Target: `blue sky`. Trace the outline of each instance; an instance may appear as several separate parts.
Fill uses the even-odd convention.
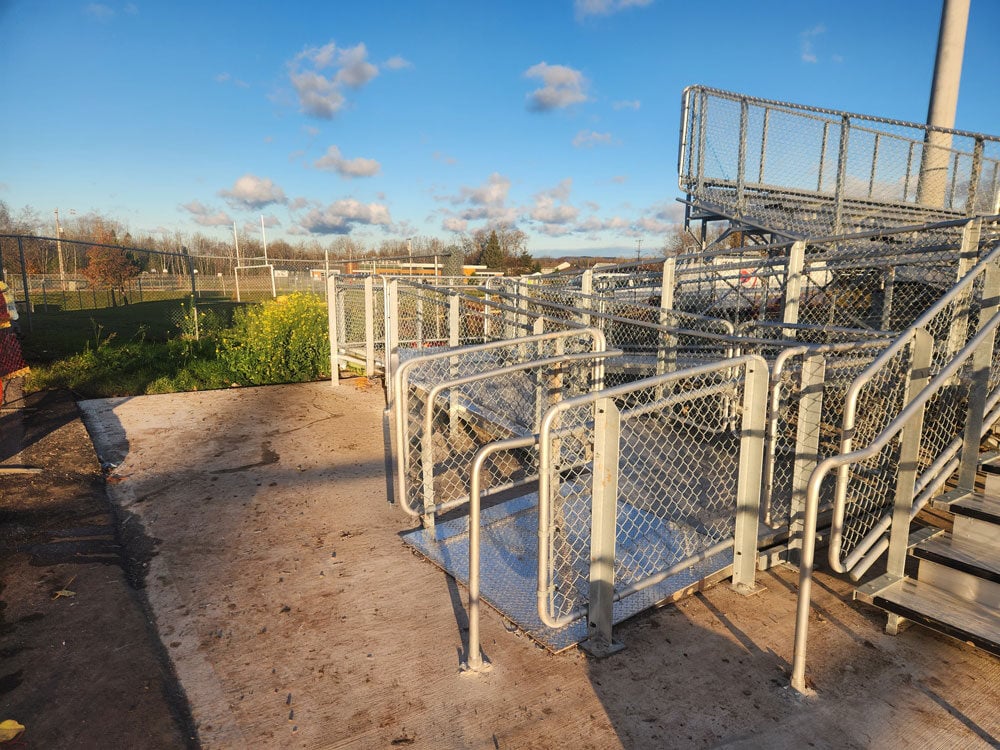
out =
[[[536,0],[532,2],[346,2],[68,2],[0,0],[0,74],[7,107],[0,124],[0,198],[16,210],[28,204],[42,213],[95,210],[123,221],[135,232],[230,234],[233,221],[253,232],[263,214],[271,237],[327,241],[345,233],[365,244],[420,235],[451,241],[455,233],[506,220],[528,233],[531,253],[596,252],[611,248],[657,247],[679,214],[676,166],[680,100],[683,87],[697,83],[756,96],[920,122],[925,119],[941,9],[940,0],[906,0],[681,3],[673,0]],[[1000,25],[1000,2],[972,0],[956,128],[1000,134],[996,32]]]

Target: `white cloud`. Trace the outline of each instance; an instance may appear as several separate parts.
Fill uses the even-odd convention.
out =
[[[307,115],[323,119],[331,119],[345,107],[347,102],[342,89],[347,88],[356,90],[362,88],[379,75],[380,68],[368,60],[368,52],[365,43],[360,43],[352,47],[340,48],[332,41],[323,46],[307,48],[297,55],[288,63],[289,79],[298,97],[301,111]],[[383,68],[390,70],[397,70],[412,66],[401,56],[394,56],[384,63]]]
[[[498,173],[493,173],[483,184],[477,187],[462,187],[458,196],[450,200],[455,204],[466,202],[479,206],[485,206],[500,207],[504,205],[512,183],[510,179]]]
[[[623,100],[614,102],[612,106],[617,111],[628,109],[638,111],[641,106],[640,100]]]
[[[813,40],[820,35],[826,32],[826,28],[821,23],[800,33],[800,44],[801,60],[804,62],[814,64],[818,62],[817,56],[814,50]]]
[[[396,55],[390,58],[384,63],[384,67],[390,70],[400,70],[414,67],[412,63],[401,56]]]
[[[572,145],[577,148],[591,148],[598,145],[612,145],[614,142],[611,133],[599,133],[595,131],[580,130],[572,141]]]
[[[259,209],[264,206],[276,203],[285,203],[287,199],[282,189],[267,178],[261,178],[251,174],[247,174],[236,180],[232,188],[228,190],[220,190],[218,194],[224,198],[233,208]]]
[[[544,61],[531,67],[524,73],[524,77],[540,79],[544,86],[528,94],[528,106],[531,111],[545,112],[566,107],[589,100],[586,93],[589,82],[580,71],[561,65],[549,65]]]
[[[339,70],[336,75],[336,81],[351,88],[357,89],[362,87],[378,75],[378,68],[367,61],[367,50],[365,44],[360,43],[354,47],[341,50],[338,59]]]
[[[363,177],[369,177],[378,173],[382,167],[377,160],[359,157],[352,159],[343,159],[338,147],[334,145],[329,147],[325,155],[316,161],[314,165],[317,169],[335,172],[346,178]]]
[[[205,227],[224,226],[231,226],[233,222],[232,217],[223,211],[218,211],[195,200],[180,206],[185,210],[191,214],[195,223]]]
[[[301,111],[308,115],[323,119],[331,119],[345,106],[346,100],[335,82],[313,71],[297,72],[292,71],[290,75],[290,79],[299,99]]]
[[[250,86],[248,83],[242,80],[233,78],[231,74],[227,72],[223,72],[214,76],[214,80],[218,83],[223,84],[231,82],[234,85],[241,88],[249,88]]]
[[[457,163],[457,159],[454,157],[440,151],[433,151],[432,158],[436,160],[449,165],[453,165]]]
[[[628,177],[625,175],[616,175],[611,178],[611,181],[616,184],[624,184],[628,181]]]
[[[448,231],[461,233],[466,231],[469,223],[465,220],[456,217],[448,216],[442,222],[442,228]]]
[[[510,179],[498,173],[492,173],[484,183],[478,186],[462,186],[456,195],[436,196],[436,200],[450,203],[458,209],[441,209],[445,222],[450,226],[458,226],[458,219],[463,222],[482,221],[495,224],[504,223],[515,223],[517,219],[517,210],[507,205],[507,200],[512,183]],[[449,218],[457,221],[448,222]],[[453,229],[450,231],[463,231]]]
[[[633,7],[644,7],[652,4],[653,0],[575,0],[574,5],[576,17],[581,20],[588,16],[604,16],[614,14]]]
[[[85,13],[100,21],[107,21],[111,19],[115,16],[115,11],[110,6],[99,3],[90,3],[85,8]]]
[[[355,225],[375,225],[387,227],[392,223],[388,207],[375,203],[365,204],[353,199],[342,199],[324,207],[312,208],[298,223],[303,229],[312,234],[348,234]]]

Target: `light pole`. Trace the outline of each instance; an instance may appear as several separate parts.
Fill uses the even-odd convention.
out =
[[[61,290],[64,291],[66,290],[64,261],[61,244],[62,229],[60,225],[58,208],[53,212],[55,213],[56,235],[56,241]]]

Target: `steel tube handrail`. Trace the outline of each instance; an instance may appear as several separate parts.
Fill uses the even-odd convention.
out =
[[[888,363],[908,346],[920,330],[924,329],[929,321],[968,289],[989,266],[1000,259],[1000,244],[968,272],[965,277],[922,314],[918,320],[907,329],[867,368],[852,383],[845,397],[841,453],[850,453],[853,445],[853,434],[856,427],[857,406],[862,390]],[[846,486],[846,477],[842,474],[838,479],[833,516],[831,523],[829,550],[832,568],[839,573],[846,573],[850,566],[838,560],[843,538]]]
[[[435,407],[438,397],[442,391],[455,387],[502,376],[510,373],[569,362],[604,359],[622,354],[621,350],[608,350],[600,352],[586,352],[557,356],[517,363],[500,368],[442,382],[432,387],[427,396],[424,421],[424,434],[428,435],[432,432]],[[466,502],[467,498],[457,498],[443,503],[432,503],[429,507],[425,505],[423,513],[440,512],[458,507]],[[422,514],[410,507],[407,503],[402,503],[404,511],[416,518]],[[531,480],[503,486],[516,486]]]
[[[592,393],[580,395],[555,404],[546,413],[542,420],[539,441],[538,572],[536,595],[538,615],[545,626],[556,628],[561,627],[582,616],[579,606],[568,614],[557,618],[550,617],[545,604],[551,585],[548,575],[549,567],[549,522],[552,463],[551,434],[559,431],[552,426],[558,415],[569,409],[589,404],[601,399],[611,399],[627,395],[635,391],[660,386],[678,379],[696,377],[734,368],[748,368],[753,364],[767,371],[766,361],[757,355],[748,354],[721,362],[716,362],[656,376]]]
[[[417,365],[433,361],[509,347],[533,344],[563,338],[571,338],[577,336],[590,336],[593,340],[591,352],[595,353],[607,350],[604,334],[597,328],[582,328],[568,331],[558,331],[463,347],[423,355],[401,362],[392,374],[392,385],[397,457],[396,466],[398,491],[405,487],[405,473],[408,462],[408,442],[406,414],[408,414],[405,385],[407,373]],[[407,513],[418,517],[420,513],[412,513],[405,502],[399,503]],[[406,500],[400,495],[401,500]]]
[[[514,438],[488,444],[478,451],[473,461],[470,478],[469,545],[469,589],[468,593],[469,621],[469,644],[466,656],[466,663],[469,670],[478,671],[484,668],[480,643],[480,545],[481,503],[481,474],[483,466],[488,458],[495,453],[506,450],[527,448],[537,444],[538,435]]]
[[[773,478],[779,414],[783,393],[781,377],[790,360],[804,354],[835,354],[863,349],[877,348],[887,344],[882,340],[861,342],[840,342],[829,344],[807,344],[783,350],[775,359],[771,369],[771,390],[765,444],[764,482],[762,504],[764,511],[764,523],[770,525],[770,513],[773,490]]]
[[[996,313],[990,319],[955,357],[926,385],[867,447],[824,459],[813,471],[808,484],[802,544],[791,685],[798,691],[805,692],[805,655],[808,632],[808,617],[811,606],[811,588],[815,553],[817,522],[820,490],[825,477],[832,471],[870,458],[878,454],[916,415],[920,414],[927,403],[951,378],[989,337],[994,336],[1000,324],[1000,313]]]

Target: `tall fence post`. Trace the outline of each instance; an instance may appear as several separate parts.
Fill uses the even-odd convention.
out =
[[[787,258],[783,318],[783,323],[790,326],[796,325],[799,320],[799,314],[803,284],[803,273],[806,244],[804,240],[799,240],[792,244]],[[793,329],[785,329],[783,335],[787,338],[795,338],[795,333]]]
[[[961,293],[954,301],[951,326],[946,347],[946,355],[950,358],[964,347],[969,337],[969,321],[970,305],[972,298],[971,286]],[[982,225],[981,218],[968,221],[963,228],[961,246],[957,265],[955,284],[965,277],[978,260],[978,256]]]
[[[339,386],[339,330],[338,321],[336,275],[328,275],[326,280],[328,315],[328,326],[330,346],[331,380],[331,386]]]
[[[921,405],[901,431],[887,561],[887,573],[898,578],[904,577],[914,488],[918,472],[918,462],[925,409]],[[908,404],[917,397],[930,380],[929,370],[935,341],[925,329],[918,329],[914,338],[904,403]],[[886,631],[894,636],[905,618],[889,613]]]
[[[18,236],[17,241],[21,271],[25,302],[25,312],[27,320],[28,330],[33,332],[33,326],[32,303],[30,297],[24,250],[23,247],[22,237]]]
[[[806,495],[809,478],[818,464],[826,361],[825,356],[819,353],[803,357],[800,379],[800,387],[790,505],[787,562],[797,565],[802,544]]]
[[[589,637],[582,647],[594,656],[603,657],[621,650],[625,646],[612,640],[616,542],[616,529],[621,415],[613,399],[603,398],[594,403],[594,445],[592,495],[591,547],[589,573],[590,584],[587,622]]]
[[[744,386],[739,465],[736,500],[735,538],[732,585],[740,593],[749,593],[755,590],[759,515],[768,386],[768,369],[764,360],[755,357],[746,363]]]
[[[591,326],[591,318],[590,311],[593,305],[593,269],[586,269],[581,276],[581,307],[584,311],[581,317],[582,324],[586,327]]]
[[[181,249],[186,265],[188,273],[190,277],[193,303],[197,301],[198,295],[195,268],[187,247],[182,246]]]
[[[365,376],[372,377],[375,373],[375,356],[374,323],[375,308],[374,303],[374,288],[373,290],[374,277],[366,276],[364,283],[365,334],[366,364]]]
[[[392,279],[386,283],[385,300],[386,315],[385,338],[385,380],[387,384],[390,382],[394,365],[393,354],[399,344],[399,305],[398,280]],[[387,392],[391,395],[391,387]]]
[[[843,210],[847,178],[847,165],[850,130],[850,117],[846,114],[842,116],[838,156],[835,192],[835,200],[833,232],[836,236],[842,232]]]

